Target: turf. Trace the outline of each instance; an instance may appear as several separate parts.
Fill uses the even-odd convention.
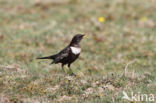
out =
[[[156,78],[155,80],[156,72],[156,15],[155,0],[44,0],[46,1],[38,0],[0,0],[0,80],[0,102],[4,103],[8,102],[15,103],[41,103],[64,102],[71,103],[75,102],[79,103],[83,102],[88,103],[129,103],[129,101],[122,98],[123,94],[121,93],[124,91],[130,94],[131,92],[147,94],[154,94],[156,97]],[[73,36],[78,33],[85,33],[89,35],[81,42],[82,52],[79,59],[70,66],[77,76],[75,77],[69,76],[70,72],[66,67],[66,74],[63,73],[60,65],[49,65],[51,61],[46,60],[44,61],[34,59],[37,57],[50,55],[56,53],[67,45]],[[101,21],[97,20],[100,17],[104,19]]]

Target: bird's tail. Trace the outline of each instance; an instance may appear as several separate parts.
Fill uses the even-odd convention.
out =
[[[57,56],[55,55],[50,55],[52,56],[40,57],[35,59],[53,59]]]

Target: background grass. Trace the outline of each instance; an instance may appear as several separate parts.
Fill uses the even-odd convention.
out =
[[[43,0],[0,0],[0,80],[0,103],[18,103],[22,102],[27,103],[75,102],[96,103],[94,102],[111,103],[128,103],[129,101],[122,99],[122,91],[129,93],[132,91],[136,93],[140,92],[146,94],[155,94],[156,86],[155,78],[156,72],[156,13],[155,0]],[[83,40],[81,44],[82,50],[79,60],[72,64],[72,69],[77,75],[77,77],[72,77],[68,75],[68,69],[66,68],[67,74],[64,74],[61,69],[60,65],[48,65],[52,61],[44,60],[46,61],[35,60],[36,57],[51,55],[57,52],[66,46],[70,41],[73,36],[78,33],[85,33],[89,34],[88,37]],[[102,17],[106,18],[104,22],[99,22],[97,18]],[[124,75],[125,68],[127,68],[126,74]]]

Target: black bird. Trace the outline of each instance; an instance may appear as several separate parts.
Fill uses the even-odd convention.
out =
[[[83,38],[85,35],[81,34],[78,34],[74,36],[71,41],[70,44],[58,53],[50,56],[37,58],[38,59],[51,59],[53,60],[51,64],[56,64],[61,63],[62,68],[65,73],[64,66],[65,65],[67,64],[69,69],[71,70],[72,74],[74,74],[71,69],[70,66],[79,56],[81,51],[80,42]]]

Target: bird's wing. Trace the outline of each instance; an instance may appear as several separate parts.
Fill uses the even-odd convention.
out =
[[[54,59],[53,63],[57,63],[63,59],[64,58],[68,56],[70,52],[70,47],[68,46],[65,48],[56,55],[58,56]]]

